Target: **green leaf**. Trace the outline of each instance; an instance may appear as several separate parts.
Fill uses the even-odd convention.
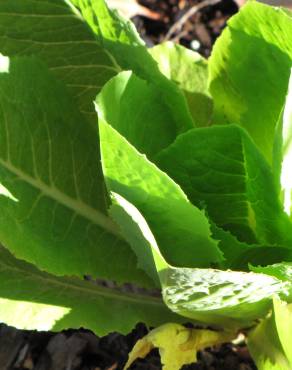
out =
[[[116,11],[108,9],[104,0],[71,0],[73,4],[80,8],[82,15],[93,31],[109,53],[114,57],[123,70],[132,70],[138,77],[154,84],[160,92],[160,100],[164,102],[177,125],[177,129],[182,132],[194,126],[193,122],[184,97],[176,85],[167,79],[159,70],[157,64],[148,51],[144,43],[140,38],[133,24],[119,15]]]
[[[256,265],[268,265],[278,263],[284,261],[292,261],[292,249],[290,248],[278,246],[271,246],[255,244],[250,244],[238,241],[236,237],[229,232],[222,229],[211,223],[211,229],[213,238],[220,241],[218,245],[220,249],[224,254],[225,260],[220,264],[220,268],[236,270],[249,271],[249,264]],[[258,271],[261,272],[265,271]]]
[[[99,117],[101,117],[113,127],[141,152],[145,154],[150,158],[164,148],[171,144],[175,139],[178,133],[175,121],[165,102],[160,100],[161,92],[157,85],[139,78],[131,72],[122,72],[107,83],[103,88],[96,100],[96,105]]]
[[[193,129],[179,136],[174,143],[160,153],[157,158],[157,163],[160,168],[168,173],[183,189],[193,204],[200,206],[205,205],[209,216],[218,226],[230,231],[242,241],[271,245],[276,244],[290,247],[292,243],[292,225],[281,207],[271,170],[257,148],[242,128],[233,125],[215,126],[205,128]]]
[[[166,42],[149,49],[149,51],[158,64],[160,71],[169,79],[176,83],[183,92],[187,100],[189,108],[195,123],[199,126],[206,126],[211,122],[213,110],[213,102],[208,90],[208,65],[206,59],[199,54],[180,45],[170,42]]]
[[[265,157],[271,164],[272,160],[273,143],[275,127],[283,105],[287,88],[292,60],[292,20],[290,11],[265,5],[255,1],[250,1],[228,22],[228,26],[224,31],[216,43],[209,61],[210,85],[210,90],[214,100],[216,115],[213,123],[237,123],[246,128]]]
[[[151,276],[157,271],[162,288],[164,301],[170,309],[180,315],[204,324],[231,330],[235,330],[253,325],[258,318],[265,317],[271,307],[272,298],[276,293],[286,297],[292,284],[264,274],[229,271],[222,271],[214,269],[184,268],[175,267],[168,265],[160,253],[158,245],[146,222],[137,208],[118,195],[114,194],[114,209],[112,214],[120,225],[123,232],[127,233],[128,239],[138,258],[140,266]]]
[[[290,370],[292,365],[291,358],[291,324],[292,326],[291,317],[291,305],[287,305],[276,298],[274,302],[272,315],[263,320],[257,327],[248,334],[248,346],[259,370]]]
[[[257,273],[263,273],[267,275],[273,276],[282,281],[291,283],[292,279],[292,263],[286,262],[280,262],[282,263],[277,263],[266,266],[260,266],[259,262],[257,266],[251,265],[249,265],[250,270]],[[292,287],[290,287],[289,290],[287,297],[285,297],[285,301],[292,303]]]
[[[217,327],[221,327],[227,329],[232,329],[252,326],[258,318],[264,317],[270,309],[273,296],[279,294],[286,297],[290,284],[287,282],[283,282],[271,276],[249,272],[225,271],[210,269],[173,268],[165,271],[161,277],[161,281],[163,289],[163,297],[166,304],[172,311],[196,321]]]
[[[160,298],[156,298],[149,295],[132,293],[121,289],[105,288],[90,282],[86,282],[75,278],[62,278],[39,271],[34,266],[16,259],[1,246],[0,251],[0,321],[18,328],[26,329],[47,330],[59,331],[65,329],[74,328],[78,329],[81,327],[93,330],[97,335],[104,335],[114,331],[128,333],[139,322],[143,322],[150,326],[156,326],[170,321],[181,322],[180,318],[169,311]]]
[[[18,257],[35,264],[40,268],[58,275],[83,275],[88,274],[123,281],[132,280],[149,284],[149,279],[136,268],[136,259],[130,248],[124,241],[117,226],[107,215],[108,198],[105,192],[104,181],[99,163],[99,151],[96,131],[92,126],[85,123],[74,102],[68,95],[62,83],[55,80],[44,65],[32,57],[18,57],[12,59],[1,57],[2,72],[0,79],[0,241]]]
[[[278,178],[279,185],[281,198],[285,212],[290,216],[292,207],[291,203],[292,199],[292,179],[291,175],[292,157],[292,85],[292,73],[290,79],[285,105],[282,113],[279,120],[274,144],[274,168],[275,174]]]
[[[249,245],[249,248],[247,248],[237,255],[233,264],[231,268],[235,268],[239,270],[248,270],[247,267],[249,264],[260,265],[268,265],[282,262],[283,261],[292,261],[292,252],[291,248],[279,246],[253,245]]]
[[[105,0],[70,0],[71,3],[80,10],[85,20],[92,30],[101,41],[110,48],[112,48],[113,52],[117,53],[123,45],[137,46],[137,47],[146,45],[140,37],[133,23],[129,20],[121,15],[115,10],[109,8]],[[129,58],[124,55],[119,55],[119,59],[125,63],[129,63]],[[138,63],[142,65],[137,59],[133,63]],[[147,69],[148,66],[144,66],[141,70]]]
[[[143,214],[160,246],[162,253],[170,263],[186,266],[208,266],[212,262],[220,261],[222,257],[215,241],[211,238],[208,220],[202,211],[193,206],[180,188],[166,174],[161,171],[143,155],[142,155],[113,128],[100,118],[99,123],[103,171],[108,189],[119,194],[134,205]]]
[[[285,354],[292,368],[292,352],[291,348],[292,336],[291,328],[292,324],[292,305],[285,302],[279,301],[281,300],[274,299],[274,307],[275,321],[279,338]]]
[[[292,263],[288,263],[282,262],[284,263],[280,263],[268,266],[250,266],[251,271],[262,273],[269,275],[274,276],[279,279],[284,281],[288,281],[292,280]]]
[[[138,267],[144,270],[153,281],[155,281],[157,286],[160,287],[159,273],[160,271],[168,268],[168,265],[162,256],[158,247],[155,239],[147,223],[136,207],[135,207],[120,195],[112,192],[111,194],[112,202],[110,209],[110,214],[112,217],[120,227],[123,234],[128,241],[137,257],[138,261]]]
[[[93,101],[97,93],[107,80],[116,74],[120,69],[112,56],[105,50],[79,14],[66,0],[0,0],[0,53],[10,56],[31,55],[36,55],[43,60],[57,77],[63,80],[73,95],[77,99],[80,110],[90,120],[94,123],[96,119],[93,105]]]

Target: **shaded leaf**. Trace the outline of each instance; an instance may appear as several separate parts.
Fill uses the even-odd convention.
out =
[[[168,173],[182,188],[193,203],[199,207],[205,205],[209,216],[218,226],[230,231],[241,241],[252,243],[284,245],[282,246],[292,247],[292,239],[291,235],[292,225],[279,202],[277,190],[271,170],[257,148],[243,129],[234,125],[214,126],[207,128],[193,129],[179,136],[174,143],[160,153],[157,158],[157,163],[160,168]]]
[[[292,249],[287,247],[283,247],[276,245],[272,246],[256,244],[249,244],[244,242],[240,242],[236,237],[229,232],[218,227],[213,223],[211,223],[211,230],[214,239],[219,241],[218,245],[220,249],[224,254],[225,260],[220,263],[220,268],[245,271],[249,271],[249,264],[256,265],[269,265],[285,261],[292,261]],[[264,271],[259,271],[265,273]]]
[[[96,119],[93,105],[93,101],[97,93],[106,81],[116,74],[120,69],[114,59],[102,46],[88,27],[78,12],[65,0],[14,0],[8,1],[0,0],[0,52],[6,56],[36,55],[44,61],[57,78],[63,80],[72,94],[77,100],[80,111],[94,124]]]
[[[161,299],[145,295],[141,295],[100,286],[74,278],[57,277],[40,271],[33,266],[16,259],[1,246],[0,251],[0,321],[18,328],[26,329],[47,330],[59,331],[65,329],[74,328],[78,329],[81,327],[90,329],[100,336],[107,334],[112,331],[127,333],[139,322],[143,322],[151,326],[156,326],[171,321],[180,321],[179,317],[173,314],[166,308]]]
[[[88,274],[123,281],[133,280],[148,284],[149,280],[142,272],[137,270],[135,256],[122,238],[118,227],[107,215],[108,198],[105,192],[103,175],[99,166],[99,152],[97,136],[94,128],[87,124],[61,82],[56,81],[45,66],[33,57],[2,58],[2,65],[6,63],[7,68],[0,73],[0,190],[0,241],[18,257],[35,264],[40,268],[58,275],[75,275],[82,276]]]

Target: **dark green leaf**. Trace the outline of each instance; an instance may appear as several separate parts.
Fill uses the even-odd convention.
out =
[[[271,170],[257,148],[242,128],[233,125],[215,126],[207,128],[193,129],[179,136],[175,142],[159,154],[157,160],[159,167],[166,171],[183,189],[193,204],[200,206],[205,205],[209,216],[218,226],[230,231],[242,241],[262,244],[292,246],[292,226],[280,203]]]
[[[249,271],[249,264],[256,265],[268,265],[278,263],[284,261],[292,261],[292,249],[287,247],[262,245],[256,244],[250,244],[238,241],[236,237],[229,232],[222,229],[211,223],[211,230],[214,239],[219,240],[218,246],[223,253],[226,260],[220,263],[220,267],[226,269]]]

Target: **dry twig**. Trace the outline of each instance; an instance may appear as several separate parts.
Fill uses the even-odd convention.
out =
[[[214,5],[220,2],[222,0],[205,0],[193,6],[180,18],[171,26],[166,35],[163,41],[166,41],[170,39],[172,35],[180,31],[189,18],[190,18],[196,13],[203,8],[209,6]]]

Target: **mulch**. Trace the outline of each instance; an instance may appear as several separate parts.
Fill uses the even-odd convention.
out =
[[[125,336],[118,333],[112,333],[104,337],[99,338],[91,332],[83,329],[66,331],[59,333],[22,331],[0,324],[0,370],[122,370],[129,352],[139,338],[143,337],[148,331],[144,324],[140,322],[132,332]],[[136,15],[133,20],[141,35],[149,46],[168,40],[178,42],[201,53],[205,56],[209,56],[213,44],[225,25],[228,18],[238,10],[236,3],[232,0],[223,0],[211,6],[206,6],[181,23],[182,17],[194,6],[201,1],[191,0],[140,0],[139,2],[159,14],[159,20],[155,20]],[[199,352],[197,364],[184,366],[183,370],[252,370],[256,369],[245,345],[234,345],[230,343],[214,348]],[[131,366],[131,370],[160,370],[161,366],[158,350],[153,350],[144,360],[139,359]],[[170,36],[169,29],[175,24],[181,25]]]

